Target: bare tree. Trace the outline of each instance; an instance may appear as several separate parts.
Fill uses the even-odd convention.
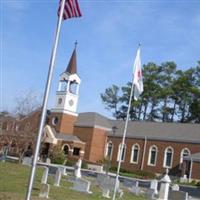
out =
[[[32,90],[27,90],[29,91],[21,91],[15,99],[16,104],[15,111],[14,109],[15,114],[24,115],[26,115],[35,110],[41,106],[41,98],[38,92],[36,92]]]

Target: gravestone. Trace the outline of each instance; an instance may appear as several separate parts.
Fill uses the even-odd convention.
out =
[[[155,196],[154,189],[147,189],[145,193],[144,192],[144,197],[145,195],[146,199],[151,200],[156,199]]]
[[[79,159],[76,164],[75,166],[75,170],[74,173],[76,178],[81,178],[81,169],[82,161],[83,160]]]
[[[137,196],[141,195],[141,188],[137,186],[135,186],[133,185],[129,190],[129,191]]]
[[[154,190],[154,194],[158,194],[158,189],[157,191],[158,185],[158,181],[155,179],[151,181],[150,185],[150,189],[153,189]]]
[[[62,174],[62,170],[59,168],[58,168],[55,175],[54,180],[54,186],[60,187],[58,186],[60,186],[60,182]]]
[[[110,198],[110,191],[114,191],[115,183],[116,179],[114,178],[112,178],[105,174],[99,174],[97,177],[97,182],[100,187],[102,190],[102,196],[106,198]],[[117,180],[116,189],[118,190],[116,190],[119,194],[121,199],[122,195],[123,197],[123,192],[120,188],[120,184],[119,180]]]
[[[179,185],[177,184],[173,184],[175,185],[172,185],[171,189],[174,191],[179,191]]]
[[[39,196],[41,198],[48,198],[50,188],[49,184],[41,184],[41,186]]]
[[[44,171],[42,177],[41,183],[43,184],[47,184],[48,177],[49,169],[48,167],[44,166]]]
[[[188,200],[188,193],[187,192],[179,191],[170,191],[169,196],[169,200]]]
[[[47,164],[51,164],[51,159],[49,158],[47,158],[46,161]]]
[[[24,165],[31,166],[32,164],[32,158],[30,157],[24,157],[22,160],[22,164]]]
[[[82,192],[90,194],[92,193],[90,190],[90,188],[91,182],[87,180],[81,179],[75,179],[75,182],[74,180],[72,189],[76,191]]]

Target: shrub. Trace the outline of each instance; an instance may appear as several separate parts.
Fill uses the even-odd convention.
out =
[[[66,157],[62,151],[61,152],[61,148],[57,147],[54,147],[54,148],[49,157],[50,157],[52,163],[59,164],[63,164],[66,159]]]
[[[198,181],[197,183],[196,181],[196,186],[199,187],[200,187],[200,181]]]
[[[143,178],[147,178],[152,179],[156,178],[156,175],[154,173],[146,171],[140,170],[129,171],[129,170],[121,168],[120,171],[120,175],[125,176],[132,177]],[[117,166],[112,166],[110,169],[110,171],[117,172]]]

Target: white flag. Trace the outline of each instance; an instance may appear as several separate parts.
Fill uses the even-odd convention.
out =
[[[138,100],[138,98],[143,91],[143,85],[141,64],[140,51],[140,46],[137,51],[137,53],[134,63],[133,72],[134,80],[133,78],[134,90],[134,99],[137,100]]]

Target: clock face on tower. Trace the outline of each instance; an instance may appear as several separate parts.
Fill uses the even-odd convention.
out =
[[[74,102],[71,98],[69,101],[69,105],[72,106],[73,106]]]

